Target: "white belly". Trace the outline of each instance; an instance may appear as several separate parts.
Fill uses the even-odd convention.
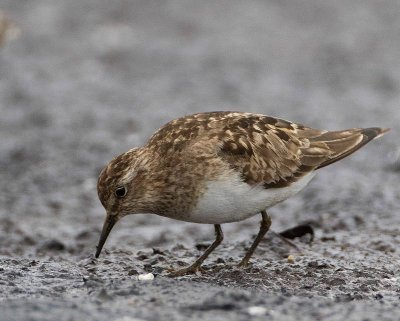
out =
[[[288,187],[266,189],[262,186],[252,186],[241,181],[239,177],[232,180],[221,180],[209,182],[207,186],[207,190],[199,200],[196,206],[186,219],[190,222],[213,224],[219,224],[240,221],[255,215],[268,208],[296,194],[305,187],[315,174],[310,173]]]

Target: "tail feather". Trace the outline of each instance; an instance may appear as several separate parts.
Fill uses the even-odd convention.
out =
[[[323,144],[330,150],[331,154],[328,159],[321,163],[316,169],[322,168],[346,157],[354,152],[372,140],[381,136],[391,129],[385,128],[372,127],[374,128],[356,129],[351,129],[339,131],[326,132],[317,137],[310,139],[311,144]]]

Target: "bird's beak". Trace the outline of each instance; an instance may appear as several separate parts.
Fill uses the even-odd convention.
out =
[[[109,234],[113,227],[117,221],[117,219],[115,215],[113,215],[107,214],[106,218],[104,222],[102,230],[96,252],[95,257],[98,258],[104,245]]]

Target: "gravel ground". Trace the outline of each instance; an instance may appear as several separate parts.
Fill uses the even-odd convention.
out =
[[[1,0],[0,7],[19,29],[20,36],[12,41],[5,41],[0,49],[0,320],[250,320],[396,320],[400,314],[399,214],[400,210],[400,145],[396,139],[400,128],[400,3],[396,0],[343,0],[324,2],[316,0],[184,1],[28,0]],[[213,110],[237,110],[262,113],[328,129],[375,126],[391,127],[393,131],[379,140],[371,143],[351,157],[324,169],[301,194],[271,209],[274,232],[307,222],[315,226],[316,240],[310,245],[303,239],[294,240],[297,249],[270,232],[261,244],[249,268],[243,271],[235,267],[258,230],[258,217],[242,222],[224,225],[225,241],[205,263],[206,273],[171,279],[166,276],[166,268],[182,266],[194,260],[213,239],[213,227],[180,222],[145,214],[126,217],[114,229],[100,258],[95,260],[93,256],[105,213],[96,195],[96,181],[99,171],[113,156],[144,143],[154,130],[172,118],[196,112]],[[151,272],[156,276],[153,281],[140,281],[137,275]]]

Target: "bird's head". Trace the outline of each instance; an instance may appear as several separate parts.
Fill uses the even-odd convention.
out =
[[[98,257],[109,234],[116,222],[124,216],[141,212],[151,212],[151,203],[148,199],[145,182],[147,170],[145,159],[141,148],[136,148],[114,158],[100,173],[97,186],[98,196],[106,211],[106,216],[97,248],[95,256]]]

